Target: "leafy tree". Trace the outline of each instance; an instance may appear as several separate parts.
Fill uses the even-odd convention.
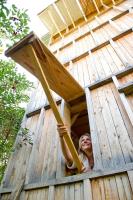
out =
[[[0,39],[1,37],[0,42],[1,46],[3,42],[2,38],[3,40],[4,38],[4,43],[6,42],[7,45],[11,45],[16,42],[22,38],[26,35],[28,34],[29,30],[29,18],[26,12],[26,10],[22,9],[21,10],[17,8],[14,4],[10,6],[10,8],[7,7],[7,1],[5,0],[0,0]]]
[[[15,63],[10,60],[6,60],[6,61],[1,59],[0,62],[0,181],[2,179],[12,147],[17,133],[19,129],[22,118],[24,114],[24,109],[20,105],[21,103],[29,101],[25,91],[33,85],[25,78],[25,76],[18,73],[15,67]],[[6,0],[0,0],[0,45],[2,48],[3,42],[6,46],[10,46],[25,36],[29,31],[29,25],[28,27],[29,18],[24,9],[20,10],[13,4],[9,9],[6,5]]]
[[[17,133],[19,129],[22,118],[24,114],[24,108],[20,107],[20,103],[27,102],[29,98],[26,94],[25,91],[30,87],[32,87],[32,83],[29,82],[25,77],[25,76],[17,72],[15,67],[15,63],[11,61],[6,61],[0,60],[0,179],[2,178],[10,153],[12,147]]]

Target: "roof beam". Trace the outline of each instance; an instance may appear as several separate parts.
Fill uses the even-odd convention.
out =
[[[58,14],[62,21],[66,26],[68,28],[67,22],[65,20],[60,11],[55,2],[54,1],[53,6],[54,8]]]
[[[115,0],[112,0],[113,5],[116,5]]]
[[[103,0],[102,0],[100,0],[102,6],[107,9],[110,7],[103,3]]]
[[[51,20],[55,26],[58,32],[62,39],[62,35],[59,28],[58,27],[58,26],[55,21],[50,11],[48,9],[48,14]]]
[[[92,0],[95,7],[99,15],[100,11],[97,5],[95,0]]]
[[[63,2],[65,9],[66,7],[66,10],[70,19],[72,23],[74,28],[75,28],[75,24],[71,15],[66,4],[64,0],[61,1]]]
[[[76,0],[76,2],[84,18],[86,22],[88,21],[84,12],[81,5],[80,4],[79,0]]]

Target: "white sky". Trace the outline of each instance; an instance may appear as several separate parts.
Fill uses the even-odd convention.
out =
[[[7,3],[8,5],[15,4],[17,7],[23,9],[21,8],[27,9],[27,13],[29,16],[31,21],[30,24],[31,31],[34,31],[38,37],[40,37],[44,35],[44,34],[48,32],[47,30],[38,17],[37,14],[40,12],[49,5],[55,1],[56,0],[7,0]],[[36,79],[28,72],[23,68],[20,66],[19,65],[18,70],[20,73],[24,73],[27,77],[28,79],[32,81],[36,81]]]

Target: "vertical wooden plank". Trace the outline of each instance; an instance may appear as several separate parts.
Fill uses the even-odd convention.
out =
[[[104,86],[106,98],[111,112],[115,128],[118,139],[121,147],[125,162],[128,163],[132,162],[133,160],[133,147],[129,138],[128,133],[127,131],[123,120],[117,104],[111,89],[110,90],[112,83],[109,84]]]
[[[133,131],[133,127],[128,116],[126,109],[124,106],[120,97],[120,95],[118,91],[115,86],[116,85],[111,84],[111,89],[113,93],[116,100],[117,104],[119,107],[123,120],[126,128],[128,132],[129,137],[132,143],[133,146],[133,133],[132,135]]]
[[[122,62],[125,66],[127,66],[131,64],[132,63],[129,63],[128,59],[126,57],[121,50],[121,49],[117,44],[117,42],[115,42],[112,40],[110,40],[110,43],[112,47]]]
[[[129,180],[132,190],[133,193],[133,170],[131,171],[127,171],[128,176]]]
[[[55,200],[64,200],[64,185],[60,186],[57,186],[55,190]]]
[[[83,185],[84,195],[84,200],[89,200],[87,199],[92,200],[92,194],[91,183],[89,179],[87,179],[83,181]]]
[[[121,147],[119,143],[118,137],[116,133],[115,125],[113,120],[112,115],[108,102],[108,100],[105,93],[106,89],[104,85],[103,87],[100,87],[97,89],[98,93],[99,100],[102,107],[102,113],[106,129],[110,146],[110,149],[112,153],[112,158],[111,158],[113,162],[114,166],[112,167],[116,168],[125,164],[125,163],[122,151],[121,152]],[[113,98],[109,95],[108,93],[108,98]]]
[[[69,134],[71,131],[71,114],[69,106],[64,100],[62,100],[61,105],[61,114],[64,120],[64,122],[67,126]]]
[[[116,200],[118,200],[119,199],[117,187],[115,177],[114,176],[110,176],[110,181],[111,195],[111,199]]]
[[[128,200],[132,200],[133,199],[133,195],[130,183],[129,182],[127,174],[123,174],[122,177],[122,182],[124,186],[125,193]]]
[[[76,183],[74,184],[75,186],[75,191],[74,189],[75,193],[75,200],[82,200],[81,197],[80,183]]]
[[[83,66],[83,72],[84,82],[84,86],[86,86],[90,84],[90,80],[88,68],[87,63],[87,59],[85,56]]]
[[[48,200],[54,200],[55,194],[55,187],[53,186],[49,186],[48,195]]]
[[[44,120],[45,112],[43,107],[39,116],[35,134],[36,133],[34,142],[30,158],[29,165],[29,178],[28,178],[30,182],[31,182],[35,181],[40,180],[40,171],[39,167],[40,169],[41,165],[40,161],[38,166],[39,152],[39,148],[41,140],[42,135],[42,131]]]
[[[48,180],[49,178],[50,180],[49,173],[49,163],[51,163],[52,155],[50,155],[50,150],[51,150],[50,148],[52,144],[53,132],[54,128],[55,129],[54,125],[55,121],[52,110],[50,108],[49,113],[50,111],[50,116],[48,118],[48,122],[47,129],[45,131],[46,136],[45,140],[46,140],[44,152],[43,151],[44,155],[43,163],[42,172],[42,176],[41,178],[44,182]]]
[[[101,194],[98,182],[98,179],[94,179],[90,182],[92,183],[92,188],[93,200],[103,200],[101,198]]]
[[[105,177],[107,178],[104,178],[104,182],[105,194],[105,199],[110,199],[108,200],[113,199],[111,194],[111,190],[109,181],[109,177]]]
[[[120,175],[117,175],[115,176],[117,188],[119,197],[120,200],[126,200],[127,199],[126,196],[124,188],[121,177]]]
[[[104,124],[104,119],[102,114],[102,110],[104,105],[101,105],[99,99],[97,91],[97,89],[96,89],[91,92],[92,96],[93,105],[95,118],[96,122],[96,126],[97,126],[99,142],[101,155],[103,166],[103,168],[113,168],[113,164],[112,155],[109,142],[108,135],[106,129],[105,122]],[[104,137],[104,141],[103,139]]]
[[[71,198],[70,199],[70,194],[69,185],[65,185],[64,188],[64,200],[70,200]]]
[[[90,128],[92,143],[93,148],[94,164],[94,169],[102,169],[102,165],[101,156],[99,144],[98,138],[98,134],[95,120],[94,114],[92,101],[91,96],[90,90],[87,87],[85,90],[86,98],[86,100],[88,112],[89,120]]]
[[[74,195],[75,197],[74,192],[75,194],[74,189],[74,184],[70,184],[70,200],[74,200]]]
[[[92,83],[98,80],[100,80],[100,77],[98,73],[95,61],[94,54],[90,52],[92,51],[89,51],[89,56],[85,57],[87,58],[87,63],[89,74],[90,79],[90,83]]]
[[[105,195],[105,191],[103,178],[99,178],[98,180],[99,184],[99,188],[101,193],[101,198],[102,200],[106,200]]]
[[[52,115],[53,120],[50,127],[50,132],[48,132],[48,137],[50,137],[50,144],[48,153],[47,166],[47,179],[55,179],[56,175],[56,169],[57,171],[56,167],[57,163],[56,157],[57,159],[57,146],[59,138],[57,131],[57,127],[56,123],[54,119],[54,116]]]
[[[22,191],[20,195],[20,196],[19,200],[26,200],[27,199],[26,196],[26,192],[24,191]]]

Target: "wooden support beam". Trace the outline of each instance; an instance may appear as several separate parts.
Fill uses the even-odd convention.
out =
[[[118,91],[121,93],[125,93],[123,94],[128,95],[132,93],[133,93],[133,80],[132,82],[128,82],[119,87],[118,86]]]
[[[51,20],[55,26],[58,32],[62,39],[62,37],[63,37],[60,31],[60,30],[57,25],[50,11],[48,9],[48,14]]]
[[[105,9],[109,9],[110,7],[103,3],[103,0],[100,0],[101,4]]]
[[[80,111],[79,113],[77,113],[72,117],[71,122],[71,126],[73,126],[73,125],[76,121],[79,115],[80,115]]]
[[[117,5],[116,4],[115,0],[112,0],[113,5]]]
[[[100,11],[95,0],[92,0],[93,3],[98,13],[99,15],[100,13]]]
[[[76,0],[76,2],[84,18],[86,22],[88,21],[84,12],[81,5],[80,4],[79,0]]]
[[[62,0],[62,1],[67,12],[70,19],[72,23],[74,28],[76,27],[73,19],[69,11],[65,2],[65,0]]]
[[[23,190],[25,179],[22,179],[21,181],[20,179],[16,186],[12,191],[11,195],[9,196],[8,200],[18,200],[21,192]]]
[[[133,126],[133,113],[130,106],[124,93],[120,93],[120,97],[123,104],[125,108],[129,118]],[[120,85],[116,77],[117,76],[113,76],[112,78],[117,89],[121,86]]]
[[[36,69],[43,88],[47,97],[54,114],[54,115],[56,119],[58,124],[60,124],[64,125],[63,119],[62,118],[58,110],[58,108],[50,90],[50,88],[47,81],[41,65],[34,49],[31,45],[30,48],[30,49],[33,54],[34,59],[35,57],[36,65]],[[71,138],[67,132],[64,136],[64,139],[70,151],[74,161],[77,167],[79,172],[83,171],[82,170],[83,165],[78,155],[74,145],[71,139]]]

